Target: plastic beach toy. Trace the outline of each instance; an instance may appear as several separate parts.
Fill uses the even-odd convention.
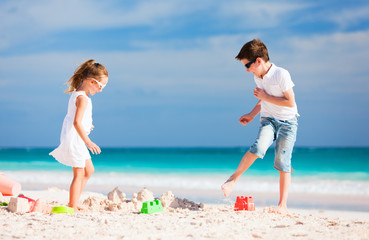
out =
[[[234,211],[246,210],[247,211],[254,211],[255,209],[255,205],[253,199],[253,197],[237,196],[236,202],[234,207]]]
[[[69,207],[61,206],[55,206],[57,207],[53,207],[51,212],[54,213],[67,213],[72,215],[73,213],[74,215],[74,209]]]
[[[143,202],[142,209],[141,208],[141,213],[150,214],[158,212],[162,212],[163,210],[162,204],[160,200],[156,200],[152,201],[149,201]]]
[[[3,173],[0,173],[0,191],[3,195],[8,196],[14,196],[20,193],[21,189],[21,184],[13,180],[8,177]]]
[[[28,197],[24,196],[25,195],[21,193],[17,196],[20,198],[22,198],[27,199],[30,206],[30,208],[29,212],[32,212],[35,206],[36,201]]]

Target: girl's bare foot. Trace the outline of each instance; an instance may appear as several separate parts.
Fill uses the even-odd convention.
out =
[[[221,188],[224,193],[225,198],[226,197],[229,196],[230,192],[231,193],[236,182],[234,180],[228,179],[221,187]]]
[[[78,207],[73,206],[70,204],[68,204],[68,207],[73,208],[75,214],[76,213],[79,211],[78,208]]]
[[[86,206],[79,204],[76,206],[75,206],[72,204],[68,203],[68,207],[73,208],[74,210],[74,212],[84,212],[88,211],[88,208]]]
[[[77,207],[78,211],[86,212],[88,210],[85,206],[81,205],[78,205]]]

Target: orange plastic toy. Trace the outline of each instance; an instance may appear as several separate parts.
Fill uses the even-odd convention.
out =
[[[13,180],[8,177],[3,173],[0,173],[0,192],[5,196],[14,196],[18,194],[21,190],[21,184]]]
[[[237,199],[234,207],[234,211],[239,211],[243,210],[250,211],[254,211],[255,209],[255,205],[253,201],[253,197],[251,197],[237,196]]]

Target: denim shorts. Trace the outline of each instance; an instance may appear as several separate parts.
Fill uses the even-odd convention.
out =
[[[249,152],[256,155],[261,158],[264,157],[267,150],[272,144],[276,140],[275,153],[274,168],[282,172],[291,172],[291,160],[294,144],[296,140],[297,129],[298,125],[297,120],[297,115],[295,117],[289,120],[278,120],[274,118],[268,117],[261,117],[259,133],[257,138],[253,145],[250,147]]]

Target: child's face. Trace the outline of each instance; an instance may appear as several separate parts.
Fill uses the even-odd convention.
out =
[[[259,68],[260,64],[260,58],[258,58],[253,60],[245,59],[241,59],[242,64],[246,67],[247,72],[253,73],[254,75],[258,77],[260,76],[260,72]],[[249,67],[248,69],[246,65],[246,63]]]
[[[106,76],[102,76],[99,80],[92,78],[91,79],[91,85],[90,94],[93,95],[98,92],[102,92],[102,89],[107,85],[108,81],[108,77]]]

